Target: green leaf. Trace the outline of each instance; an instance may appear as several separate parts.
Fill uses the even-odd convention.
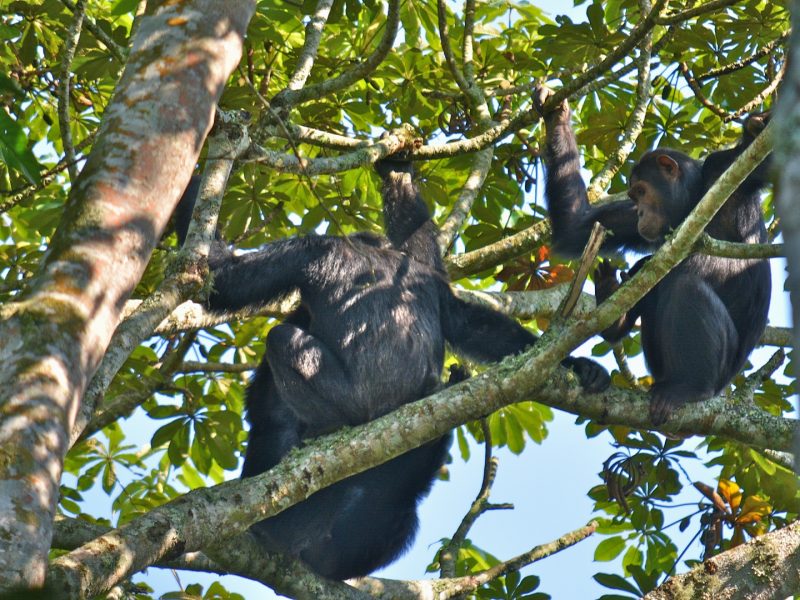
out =
[[[41,182],[40,173],[42,168],[29,148],[27,137],[22,127],[7,114],[4,110],[0,110],[0,161],[4,162],[10,167],[20,172],[31,184],[37,185]]]
[[[602,540],[595,549],[594,560],[602,562],[613,560],[626,548],[626,542],[621,536],[615,536]]]
[[[629,592],[639,598],[640,592],[636,587],[624,578],[616,574],[598,573],[593,576],[594,580],[605,587],[618,590]]]
[[[178,430],[182,427],[184,422],[183,419],[176,419],[161,427],[154,433],[151,439],[151,444],[154,448],[160,446],[170,441],[175,435]]]
[[[168,447],[167,453],[169,458],[173,465],[179,466],[185,461],[189,454],[190,428],[188,423],[182,423],[171,440]]]
[[[107,494],[111,492],[116,482],[116,475],[114,466],[113,462],[107,462],[103,471],[102,488]]]

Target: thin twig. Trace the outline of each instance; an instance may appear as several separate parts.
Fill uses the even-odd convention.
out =
[[[63,148],[65,153],[65,159],[71,182],[75,183],[78,173],[76,162],[76,154],[72,139],[69,112],[71,70],[72,64],[80,37],[86,9],[86,0],[77,0],[73,12],[73,18],[65,37],[60,68],[58,93],[57,98],[59,125]]]
[[[599,222],[596,222],[592,229],[587,242],[580,259],[579,265],[572,282],[568,293],[558,311],[561,318],[566,319],[571,315],[576,305],[581,294],[584,283],[593,265],[602,244],[605,238],[606,230]]]
[[[637,82],[635,104],[626,124],[619,144],[616,150],[610,155],[601,169],[593,178],[587,190],[587,194],[590,200],[596,199],[608,186],[635,147],[636,141],[642,132],[650,98],[651,86],[651,71],[650,64],[652,53],[652,45],[653,33],[651,29],[644,37],[639,47]],[[649,0],[640,0],[640,14],[649,14],[650,6]]]
[[[454,577],[456,572],[456,563],[460,549],[473,525],[482,514],[490,510],[507,509],[513,509],[513,505],[509,504],[495,505],[489,503],[489,498],[496,475],[499,462],[497,458],[492,456],[492,441],[490,428],[486,419],[481,419],[481,425],[484,437],[484,469],[482,482],[479,492],[452,537],[442,548],[439,554],[440,570],[441,577],[446,578]]]
[[[438,242],[440,250],[443,254],[451,247],[459,231],[469,215],[471,208],[481,189],[491,167],[494,149],[490,146],[475,154],[472,166],[466,181],[462,187],[458,197],[446,219],[440,226],[438,236]]]
[[[581,93],[583,94],[600,90],[612,83],[619,80],[632,71],[638,66],[637,61],[633,61],[619,69],[597,79],[583,87]],[[651,55],[657,56],[672,39],[676,31],[676,27],[671,25],[667,30],[653,45]]]
[[[128,416],[138,407],[149,399],[157,392],[167,388],[172,375],[177,372],[182,360],[194,343],[196,336],[196,332],[190,332],[182,338],[179,344],[173,349],[167,351],[160,362],[157,375],[146,382],[144,388],[125,392],[119,395],[110,406],[103,407],[96,411],[74,443],[87,439],[120,418]]]
[[[232,363],[210,362],[184,361],[175,368],[176,372],[186,373],[193,372],[213,372],[236,373],[241,373],[254,370],[259,366],[255,363]]]
[[[333,0],[319,0],[315,11],[306,26],[306,33],[304,46],[298,59],[295,70],[287,85],[287,89],[292,90],[298,90],[303,88],[311,72],[318,51],[323,29],[327,21],[333,4]]]
[[[273,98],[271,104],[276,107],[282,107],[294,106],[313,99],[317,99],[348,87],[357,81],[367,78],[383,61],[391,49],[398,31],[400,18],[399,14],[400,0],[389,0],[384,35],[372,54],[365,60],[334,78],[296,90],[284,90]]]
[[[729,115],[723,121],[728,122],[734,120],[754,110],[765,101],[767,97],[775,93],[784,78],[787,69],[788,61],[784,61],[779,71],[770,83],[756,96],[752,100]]]
[[[126,61],[126,50],[122,48],[118,45],[97,25],[93,19],[86,17],[84,25],[89,32],[108,49],[117,61],[123,65]],[[75,13],[77,9],[76,4],[69,0],[60,0],[71,12]]]
[[[656,23],[660,25],[671,25],[676,23],[683,22],[701,15],[718,10],[735,4],[740,0],[713,0],[696,7],[661,17],[656,18]]]
[[[770,379],[772,375],[784,362],[786,355],[784,350],[781,346],[761,367],[752,373],[745,377],[743,382],[737,386],[733,396],[740,401],[752,401],[755,391],[766,381]]]
[[[42,175],[39,184],[30,184],[11,190],[4,192],[0,192],[0,195],[6,195],[10,196],[7,200],[0,202],[0,213],[6,212],[44,189],[52,183],[58,174],[68,167],[68,162],[63,157],[56,165]],[[96,133],[94,131],[75,146],[75,151],[80,152],[93,143]]]
[[[679,62],[679,70],[695,96],[700,103],[715,114],[721,117],[724,121],[728,118],[729,114],[726,110],[712,102],[705,96],[698,81],[692,75],[686,62]]]
[[[746,67],[772,52],[777,46],[784,43],[790,35],[791,31],[783,32],[780,37],[767,44],[753,54],[738,61],[731,62],[712,69],[701,75],[695,77],[697,81],[701,83],[710,79],[715,79],[723,75],[729,74]]]
[[[621,343],[612,345],[612,353],[619,369],[620,373],[630,386],[636,389],[641,389],[641,388],[636,377],[630,368],[624,349]]]

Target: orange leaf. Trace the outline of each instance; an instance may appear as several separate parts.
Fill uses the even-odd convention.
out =
[[[565,265],[555,265],[550,267],[549,271],[550,273],[550,279],[551,285],[571,281],[574,276],[574,271]]]
[[[734,511],[738,508],[741,502],[742,496],[741,488],[736,483],[726,479],[721,479],[718,484],[718,491],[721,495]]]
[[[757,522],[763,518],[768,516],[772,509],[771,505],[765,500],[757,496],[747,496],[742,504],[740,513],[736,519],[736,524],[741,524]]]
[[[549,257],[550,252],[548,246],[542,245],[537,249],[536,254],[537,259],[539,263],[546,261]]]

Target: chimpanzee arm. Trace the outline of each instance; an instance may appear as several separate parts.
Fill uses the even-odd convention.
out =
[[[430,213],[413,180],[413,167],[410,161],[402,157],[392,156],[376,163],[375,168],[381,177],[383,182],[382,189],[383,209],[386,234],[394,247],[404,252],[418,261],[431,266],[444,273],[444,269],[437,243],[437,229],[430,217]]]
[[[514,320],[492,309],[479,305],[466,302],[455,297],[448,287],[442,293],[442,326],[445,339],[455,350],[481,362],[496,362],[507,356],[521,352],[535,343],[537,338]],[[603,367],[588,358],[568,356],[560,363],[575,372],[584,389],[591,392],[598,392],[607,388],[610,382],[609,376]]]
[[[294,289],[301,289],[308,280],[308,267],[327,253],[337,244],[342,243],[341,239],[328,236],[310,236],[302,238],[287,238],[267,245],[260,250],[236,256],[216,232],[208,257],[209,266],[214,278],[214,289],[207,300],[210,309],[222,311],[261,306],[290,292]],[[175,228],[181,245],[185,240],[199,188],[200,178],[193,177],[177,206],[174,217]]]
[[[270,302],[296,289],[303,293],[307,283],[312,279],[308,269],[315,264],[326,254],[332,252],[337,244],[344,243],[341,238],[326,236],[309,236],[282,239],[267,245],[257,251],[236,256],[231,254],[226,260],[214,264],[209,261],[214,278],[213,283],[214,290],[209,297],[208,306],[214,310],[237,310],[250,307],[255,308]]]
[[[745,121],[743,125],[742,137],[735,147],[725,150],[713,152],[704,161],[702,171],[704,189],[707,190],[753,141],[769,122],[771,114],[767,112],[750,115]],[[739,187],[739,191],[747,194],[757,192],[769,182],[770,161],[768,157],[751,173]]]
[[[575,136],[570,123],[570,110],[565,101],[561,106],[544,115],[546,134],[545,154],[546,176],[545,194],[553,230],[553,240],[556,251],[569,255],[579,255],[587,242],[594,223],[599,221],[611,234],[606,239],[602,249],[607,251],[624,247],[640,250],[648,249],[651,245],[639,235],[637,228],[638,216],[633,202],[628,200],[597,206],[589,205],[586,188],[580,173],[580,156]],[[542,103],[549,93],[542,92]]]
[[[522,352],[536,342],[537,337],[512,319],[490,308],[461,300],[448,289],[443,291],[442,314],[442,326],[445,339],[458,352],[480,362],[497,362],[508,356]]]

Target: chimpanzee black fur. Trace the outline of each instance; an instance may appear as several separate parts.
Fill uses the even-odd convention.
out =
[[[770,270],[766,260],[725,258],[693,253],[675,268],[664,279],[612,327],[602,333],[612,343],[627,335],[637,318],[641,318],[643,352],[654,381],[651,391],[651,418],[656,425],[662,423],[677,406],[709,398],[718,393],[739,373],[766,326],[771,286]],[[745,123],[742,139],[733,149],[715,152],[701,162],[675,150],[659,149],[646,153],[634,167],[629,180],[629,200],[594,206],[590,205],[581,175],[578,147],[570,123],[570,111],[566,102],[544,116],[546,128],[546,193],[556,251],[572,255],[580,254],[596,221],[611,231],[602,248],[607,251],[622,248],[643,252],[653,251],[663,243],[665,235],[681,223],[715,181],[767,125],[769,114],[752,115]],[[762,243],[767,239],[760,204],[760,194],[767,181],[768,167],[763,162],[739,187],[705,229],[712,238],[733,242]],[[619,287],[615,269],[605,262],[594,275],[599,303]],[[537,99],[541,107],[550,93],[541,88]],[[633,267],[637,271],[645,259]]]
[[[258,306],[298,289],[302,306],[268,333],[266,353],[248,390],[247,403],[250,431],[242,477],[254,476],[271,468],[288,452],[310,438],[347,426],[362,424],[438,390],[447,341],[456,351],[483,362],[497,361],[531,346],[537,338],[515,321],[491,309],[461,301],[451,291],[436,240],[437,230],[412,179],[412,165],[406,160],[387,159],[375,165],[381,177],[386,238],[360,232],[347,238],[323,235],[282,239],[253,252],[236,256],[218,239],[208,259],[215,283],[208,305],[218,311]],[[450,434],[318,492],[302,502],[253,526],[252,531],[266,549],[298,556],[319,574],[338,580],[364,575],[396,559],[411,544],[417,528],[416,504],[428,493],[452,443]],[[586,389],[597,392],[608,386],[608,373],[589,359],[568,357],[562,363],[575,371]],[[176,215],[183,239],[194,198],[186,194]]]

